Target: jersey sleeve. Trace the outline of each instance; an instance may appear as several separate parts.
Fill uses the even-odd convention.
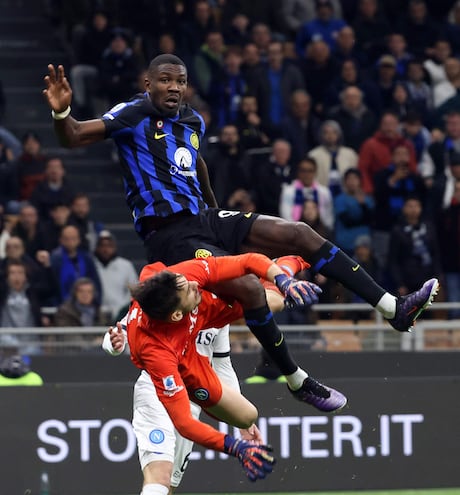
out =
[[[137,98],[128,102],[123,102],[116,105],[108,111],[102,116],[102,121],[104,122],[106,130],[106,138],[114,138],[121,134],[128,134],[132,132],[132,130],[143,117],[141,112],[139,112],[139,108],[144,98]]]
[[[149,344],[145,344],[142,351],[144,367],[149,374],[155,387],[158,397],[166,409],[173,423],[179,434],[207,448],[219,451],[223,451],[224,441],[224,434],[214,429],[213,427],[193,418],[190,409],[190,404],[188,394],[178,369],[178,363],[176,358],[172,352],[160,354],[156,348],[150,348]]]

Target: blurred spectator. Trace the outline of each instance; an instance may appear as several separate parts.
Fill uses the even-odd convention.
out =
[[[43,222],[42,226],[44,237],[44,249],[50,252],[54,250],[59,244],[59,240],[62,228],[67,224],[70,213],[70,209],[68,205],[56,203],[51,208],[49,213],[51,217]]]
[[[12,150],[6,146],[1,137],[0,138],[0,205],[9,213],[17,213],[19,195],[19,191],[17,173],[17,166],[15,162]]]
[[[383,109],[387,110],[391,107],[393,100],[393,94],[397,81],[398,83],[397,64],[396,59],[391,55],[382,55],[377,62],[377,68],[376,81]]]
[[[23,328],[38,327],[42,326],[42,321],[40,311],[40,301],[37,292],[29,283],[26,271],[26,266],[19,261],[9,261],[6,267],[5,277],[0,284],[0,327]],[[15,348],[22,353],[27,355],[40,353],[40,349],[39,345],[33,343],[34,336],[20,332],[13,334],[4,334],[0,335],[0,343],[1,347],[11,347]]]
[[[206,0],[197,0],[194,5],[193,14],[192,19],[186,20],[180,27],[178,31],[178,45],[180,53],[185,57],[186,61],[191,59],[199,50],[204,43],[208,33],[216,28],[209,2]]]
[[[246,189],[249,187],[251,175],[251,161],[240,145],[240,140],[237,128],[233,125],[226,125],[221,129],[219,142],[217,146],[208,153],[207,159],[210,181],[218,204],[225,207],[230,196],[235,190],[241,188]]]
[[[439,107],[453,96],[455,96],[460,88],[460,60],[453,57],[448,57],[444,63],[444,67],[446,78],[444,81],[440,82],[434,86],[433,93],[434,106]]]
[[[4,144],[7,147],[11,149],[13,153],[14,159],[16,159],[20,156],[22,149],[21,143],[14,134],[4,127],[0,125],[0,139]]]
[[[102,223],[92,219],[92,215],[90,199],[86,194],[80,193],[75,195],[70,205],[70,214],[67,221],[67,225],[73,225],[77,227],[80,233],[81,247],[91,252],[95,249],[98,236],[104,227]]]
[[[337,35],[335,48],[332,53],[334,58],[338,64],[343,64],[344,61],[348,60],[352,60],[356,63],[358,67],[363,68],[367,67],[367,59],[366,54],[357,47],[355,43],[355,34],[353,28],[347,25],[346,25],[340,29]]]
[[[405,78],[407,71],[407,66],[409,61],[413,59],[413,55],[407,51],[407,44],[406,40],[402,34],[398,32],[391,32],[387,37],[386,43],[387,49],[388,54],[395,58],[396,64],[396,73],[399,78]]]
[[[56,204],[70,204],[75,194],[70,184],[65,178],[66,172],[61,158],[55,157],[51,157],[47,159],[45,170],[45,177],[36,187],[29,201],[37,207],[39,213],[39,217],[44,220],[49,218],[49,212],[52,206]]]
[[[71,292],[72,286],[77,279],[81,277],[88,277],[93,281],[97,291],[96,297],[99,303],[102,294],[100,282],[92,255],[80,247],[81,241],[79,231],[75,226],[67,225],[62,229],[60,239],[60,244],[51,254],[51,266],[58,284],[58,293],[56,299],[55,304],[60,304],[68,298]]]
[[[295,90],[290,97],[290,111],[283,121],[282,126],[282,133],[284,138],[291,144],[292,150],[292,163],[298,163],[318,142],[318,135],[320,124],[320,119],[313,114],[311,107],[311,99],[309,94],[304,90]]]
[[[214,87],[211,91],[209,97],[209,104],[213,110],[215,123],[220,127],[226,124],[236,124],[241,99],[247,88],[247,83],[241,71],[242,58],[240,49],[231,47],[225,52],[223,66],[220,77],[215,82]]]
[[[424,68],[428,73],[431,86],[433,89],[438,84],[446,81],[447,77],[444,66],[444,64],[451,55],[451,48],[449,42],[443,38],[435,41],[430,58],[426,59],[423,63]]]
[[[297,167],[297,178],[289,184],[283,184],[280,199],[280,216],[290,221],[297,221],[301,220],[304,203],[308,200],[314,201],[318,206],[320,220],[326,227],[332,231],[334,226],[334,219],[333,200],[329,188],[322,185],[316,180],[317,168],[316,162],[312,157],[307,157],[300,161]]]
[[[126,30],[120,29],[116,29],[112,31],[112,36],[110,44],[104,51],[102,55],[99,67],[99,79],[103,97],[107,99],[109,106],[129,100],[137,91],[137,81],[140,68],[136,57],[131,47],[129,46],[130,38]]]
[[[240,137],[241,146],[246,150],[258,148],[262,148],[269,145],[270,141],[270,135],[272,130],[261,118],[259,114],[257,101],[256,97],[251,94],[247,94],[242,97],[239,109],[238,116],[236,123]]]
[[[0,278],[5,276],[7,265],[13,261],[22,263],[26,268],[26,272],[29,283],[35,290],[40,298],[40,304],[46,306],[56,291],[56,282],[50,266],[50,257],[48,252],[44,250],[37,251],[34,259],[26,253],[24,244],[21,238],[12,235],[6,242],[5,249],[5,257],[0,260]]]
[[[404,35],[408,45],[415,56],[422,57],[426,57],[428,48],[432,42],[438,38],[439,31],[439,27],[435,21],[430,18],[425,0],[410,0],[409,3],[407,16],[405,16],[400,24],[400,32]]]
[[[0,260],[1,260],[5,257],[6,251],[5,253],[6,243],[7,241],[10,237],[10,233],[7,227],[6,226],[4,209],[2,205],[0,205]]]
[[[307,48],[306,57],[301,63],[302,72],[305,80],[306,88],[314,103],[313,108],[317,115],[321,115],[324,109],[323,107],[327,89],[330,83],[334,78],[337,72],[337,64],[331,55],[330,49],[324,41],[318,40],[310,43]]]
[[[73,112],[81,118],[93,118],[93,99],[100,89],[98,85],[99,79],[99,66],[102,58],[102,54],[110,43],[112,37],[112,33],[107,13],[101,10],[95,10],[85,24],[78,24],[74,27],[72,35],[72,45],[74,61],[70,73],[70,78],[72,83],[73,95]]]
[[[14,236],[21,238],[24,244],[26,252],[31,258],[35,259],[36,253],[41,250],[45,249],[45,238],[42,223],[39,218],[37,209],[32,204],[24,204],[19,211],[17,222],[11,233]]]
[[[359,0],[357,15],[352,25],[354,29],[356,38],[356,43],[357,47],[366,53],[371,61],[375,60],[380,56],[384,49],[383,45],[383,41],[390,30],[389,24],[384,16],[379,10],[377,0]]]
[[[283,0],[280,13],[284,27],[290,39],[294,39],[300,28],[306,23],[313,20],[316,16],[315,2],[311,0]],[[341,19],[342,17],[342,7],[339,0],[331,0],[334,18]]]
[[[101,305],[105,312],[108,312],[113,322],[122,308],[129,304],[131,297],[129,288],[138,282],[138,275],[132,262],[118,254],[116,239],[108,230],[102,230],[99,235],[94,253],[96,267],[102,287],[102,298]]]
[[[362,174],[363,188],[366,193],[372,193],[374,189],[375,179],[375,175],[378,171],[387,168],[392,159],[392,153],[397,146],[406,146],[409,153],[409,161],[408,166],[410,172],[416,172],[417,166],[415,151],[412,144],[405,138],[401,134],[399,130],[399,122],[398,117],[393,113],[387,112],[382,115],[379,128],[377,132],[363,143],[359,153],[359,168]]]
[[[278,216],[280,212],[279,207],[280,198],[282,185],[291,182],[295,176],[295,172],[292,166],[291,147],[288,141],[282,139],[278,139],[273,142],[271,154],[268,160],[264,160],[259,163],[255,164],[253,180],[252,182],[256,191],[258,211],[263,214],[274,215]]]
[[[258,22],[254,24],[251,30],[251,40],[257,48],[258,53],[260,62],[264,63],[268,61],[268,51],[270,43],[273,41],[272,35],[270,27],[266,24],[262,22]]]
[[[34,190],[40,181],[44,179],[45,175],[46,157],[43,152],[40,138],[36,133],[29,131],[22,137],[22,152],[17,161],[17,165],[19,180],[19,199],[22,201],[29,201]]]
[[[436,231],[432,223],[423,219],[422,210],[422,203],[418,197],[407,197],[402,208],[402,216],[400,222],[392,228],[389,245],[388,266],[395,287],[400,295],[405,295],[415,290],[427,279],[441,276],[441,263]]]
[[[428,149],[431,158],[434,164],[434,177],[443,179],[451,161],[452,154],[456,154],[460,153],[460,111],[454,111],[447,114],[444,121],[445,127],[445,135],[443,139],[432,142]]]
[[[97,289],[92,279],[85,277],[79,277],[73,283],[69,294],[65,301],[60,304],[53,318],[54,326],[63,327],[82,327],[105,326],[109,325],[111,321],[110,317],[101,311],[97,297]],[[73,334],[58,335],[59,342],[67,342],[66,350],[90,350],[99,343],[99,339],[86,334]]]
[[[374,112],[379,115],[382,109],[382,103],[380,97],[379,91],[375,83],[369,78],[359,76],[359,68],[354,60],[344,60],[340,68],[340,74],[331,82],[325,95],[325,105],[327,109],[331,109],[340,103],[340,95],[345,88],[352,86],[356,86],[362,91],[365,104]]]
[[[18,354],[2,358],[0,365],[0,386],[39,386],[43,385],[43,379],[38,373],[31,371],[27,359]]]
[[[343,132],[344,138],[344,142],[355,151],[359,150],[363,142],[373,134],[377,126],[377,120],[375,114],[367,108],[363,101],[363,92],[356,86],[349,86],[343,90],[340,94],[341,105],[331,110],[329,114],[329,118],[338,122]]]
[[[449,172],[439,191],[439,207],[435,219],[437,227],[441,257],[441,261],[445,278],[445,285],[448,302],[460,302],[460,244],[460,155],[456,154],[451,158]],[[460,309],[449,311],[449,318],[460,318]]]
[[[194,58],[193,67],[193,72],[195,76],[196,86],[201,96],[207,101],[211,101],[215,86],[220,78],[223,70],[224,60],[224,54],[226,49],[222,33],[218,31],[210,31],[206,36],[206,40],[197,53]]]
[[[344,21],[335,17],[332,2],[329,0],[315,0],[315,17],[310,21],[303,24],[298,31],[297,36],[297,52],[299,57],[303,57],[305,53],[305,47],[313,41],[321,40],[325,42],[331,51],[335,49],[337,35],[340,30],[346,25]]]
[[[294,91],[305,88],[305,83],[302,75],[300,71],[294,64],[287,63],[284,59],[282,42],[274,41],[268,45],[268,64],[259,69],[252,85],[251,90],[256,95],[258,102],[258,107],[261,111],[263,119],[268,121],[272,127],[280,127],[281,123],[287,112],[290,96]]]
[[[0,124],[3,120],[3,119],[5,112],[6,104],[6,100],[3,85],[2,81],[0,79]]]
[[[245,212],[256,212],[257,209],[254,197],[250,192],[244,189],[237,189],[232,193],[227,202],[228,208]]]
[[[244,45],[242,52],[242,61],[241,70],[250,88],[257,82],[256,79],[259,69],[261,65],[261,61],[259,53],[257,46],[253,43],[248,43]]]
[[[413,112],[417,110],[409,94],[406,84],[401,81],[395,84],[393,90],[391,102],[388,110],[394,113],[398,118],[401,121],[406,117],[408,113]]]
[[[224,39],[227,46],[239,47],[241,48],[245,45],[250,42],[251,37],[250,30],[250,19],[244,14],[238,11],[231,19],[229,25],[224,30]]]
[[[460,2],[456,1],[448,17],[448,21],[445,33],[446,37],[450,44],[452,51],[455,56],[460,56]]]
[[[388,247],[391,230],[400,217],[404,201],[409,197],[418,197],[424,206],[426,198],[426,189],[423,179],[410,169],[411,152],[406,144],[398,144],[393,149],[390,160],[386,167],[375,173],[374,180],[375,216],[374,220],[373,243],[376,257],[383,268],[387,261]]]
[[[161,54],[176,54],[176,42],[173,34],[169,32],[165,32],[160,34],[158,38],[158,48],[157,52],[154,56]],[[148,61],[154,57],[152,56],[147,58]]]
[[[417,111],[424,117],[424,121],[428,123],[430,113],[433,107],[433,96],[431,88],[425,81],[425,74],[423,66],[423,61],[418,59],[414,59],[408,62],[407,67],[406,81],[405,84],[409,94],[412,103],[416,111]]]
[[[361,182],[361,174],[357,168],[350,168],[345,173],[343,179],[343,192],[334,198],[335,225],[335,240],[337,245],[350,256],[354,255],[355,244],[358,237],[364,235],[370,236],[373,216],[374,202],[372,197],[364,193]]]
[[[352,149],[344,145],[342,129],[336,121],[330,120],[326,120],[321,126],[319,134],[320,145],[310,151],[308,155],[314,159],[317,165],[316,180],[322,185],[329,188],[333,197],[342,192],[342,181],[344,174],[348,169],[357,167],[358,159],[357,153]]]
[[[423,124],[421,116],[416,112],[410,111],[402,121],[402,135],[413,144],[416,155],[417,167],[417,171],[425,180],[426,185],[430,188],[434,174],[434,163],[428,151],[428,149],[431,143],[431,134],[427,128]]]

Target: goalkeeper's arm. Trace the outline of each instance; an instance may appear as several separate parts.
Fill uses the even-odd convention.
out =
[[[105,352],[113,356],[117,356],[123,353],[127,346],[127,334],[126,330],[127,314],[120,322],[117,322],[116,327],[110,327],[104,336],[102,347]]]

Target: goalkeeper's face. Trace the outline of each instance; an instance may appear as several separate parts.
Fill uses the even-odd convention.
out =
[[[202,298],[200,289],[196,281],[188,281],[184,275],[177,274],[177,287],[180,303],[180,310],[185,314],[189,313],[195,309],[200,303]]]

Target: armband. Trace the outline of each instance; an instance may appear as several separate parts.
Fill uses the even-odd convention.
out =
[[[57,113],[53,110],[51,112],[52,118],[55,120],[62,120],[66,118],[70,114],[71,110],[70,104],[64,111]]]

